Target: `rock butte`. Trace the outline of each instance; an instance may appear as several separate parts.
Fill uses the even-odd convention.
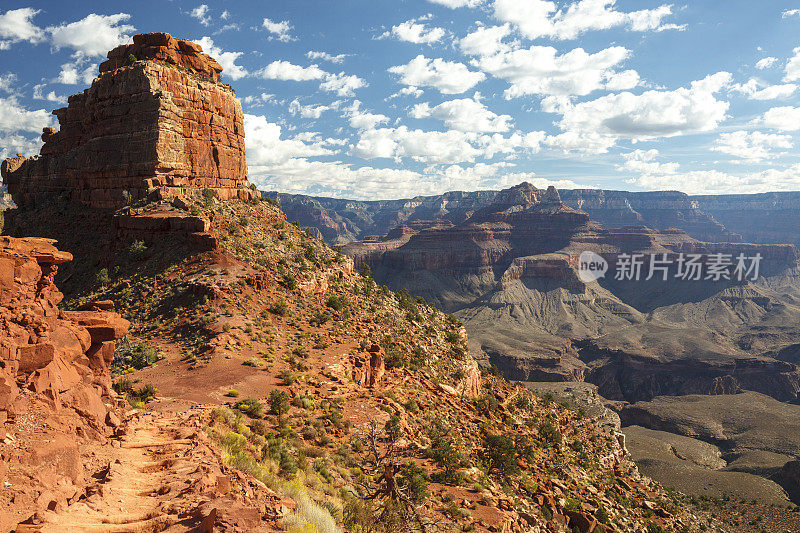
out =
[[[100,65],[100,74],[84,92],[71,96],[67,107],[55,110],[61,129],[45,128],[42,137],[44,143],[39,156],[8,158],[1,164],[2,177],[17,205],[22,206],[51,195],[65,195],[71,200],[95,208],[118,208],[142,197],[161,198],[186,196],[196,189],[211,189],[220,199],[249,198],[258,195],[247,182],[242,108],[232,89],[219,81],[222,67],[193,42],[175,38],[166,33],[145,33],[133,37],[133,44],[119,46],[108,53],[108,60]]]

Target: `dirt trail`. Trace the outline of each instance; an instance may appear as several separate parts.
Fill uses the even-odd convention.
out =
[[[99,447],[89,453],[98,455],[98,464],[106,464],[93,474],[94,482],[89,484],[84,497],[62,509],[46,513],[42,524],[20,525],[16,531],[111,533],[130,533],[245,530],[257,524],[263,530],[271,530],[262,519],[266,508],[276,496],[264,486],[224,467],[218,452],[209,445],[200,423],[207,415],[207,408],[197,406],[185,407],[174,401],[159,400],[152,411],[135,413],[126,423],[110,446]]]

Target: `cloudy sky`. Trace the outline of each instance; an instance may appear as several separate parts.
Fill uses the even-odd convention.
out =
[[[0,156],[37,153],[42,126],[56,125],[50,111],[65,104],[67,96],[88,87],[107,51],[139,32],[162,31],[197,41],[225,67],[222,80],[232,85],[244,106],[250,179],[262,189],[364,199],[395,198],[457,190],[500,188],[523,181],[566,188],[593,187],[634,190],[678,189],[690,193],[756,192],[800,189],[800,3],[796,1],[709,0],[669,3],[650,0],[300,0],[189,2],[183,0],[122,2],[6,2],[0,8]]]

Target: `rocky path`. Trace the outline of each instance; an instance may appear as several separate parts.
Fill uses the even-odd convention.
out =
[[[277,496],[264,486],[224,467],[219,452],[210,446],[201,426],[205,408],[195,406],[185,410],[178,410],[168,401],[162,400],[153,411],[133,414],[109,446],[96,451],[105,455],[98,460],[107,465],[93,475],[94,483],[89,484],[84,497],[66,507],[46,513],[43,523],[19,527],[16,531],[108,533],[210,531],[245,531],[253,527],[271,532],[265,515],[269,515],[270,505]]]

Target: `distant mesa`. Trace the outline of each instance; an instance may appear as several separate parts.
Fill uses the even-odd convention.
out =
[[[163,33],[145,33],[133,37],[133,44],[119,46],[110,51],[91,87],[69,98],[67,107],[55,110],[61,129],[45,128],[42,135],[44,144],[38,157],[17,157],[6,159],[0,168],[4,182],[17,205],[22,206],[55,195],[95,208],[118,208],[143,197],[158,199],[184,196],[196,189],[210,189],[221,199],[254,197],[257,193],[248,185],[242,108],[232,89],[219,81],[222,67],[195,43]]]

